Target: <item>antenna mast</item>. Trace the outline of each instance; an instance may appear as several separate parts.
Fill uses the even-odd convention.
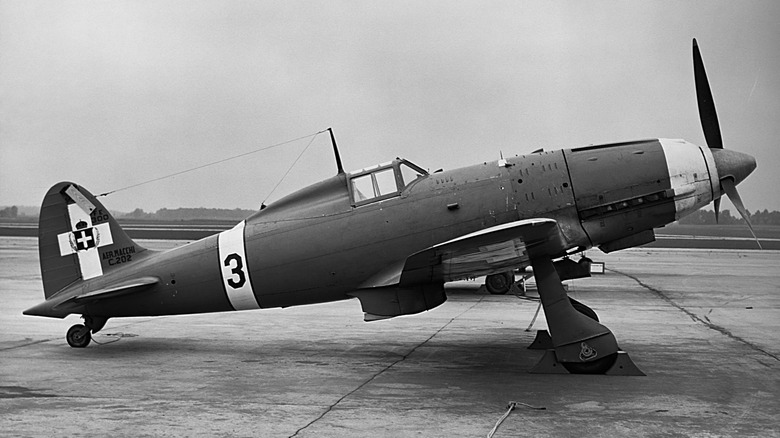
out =
[[[338,174],[345,174],[342,164],[340,156],[335,139],[332,129],[333,128],[328,128],[328,130],[330,134],[331,139],[336,160]]]

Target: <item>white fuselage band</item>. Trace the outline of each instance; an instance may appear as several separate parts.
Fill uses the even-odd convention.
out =
[[[231,229],[220,233],[218,239],[219,260],[224,287],[229,301],[235,310],[248,310],[260,308],[255,297],[247,265],[244,241],[244,230],[245,222],[243,221]]]

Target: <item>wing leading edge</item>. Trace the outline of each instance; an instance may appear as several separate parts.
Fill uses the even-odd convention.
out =
[[[517,221],[492,227],[459,237],[418,252],[407,258],[400,279],[401,285],[444,282],[497,273],[530,265],[530,255],[558,255],[566,252],[566,240],[555,220],[542,218]]]

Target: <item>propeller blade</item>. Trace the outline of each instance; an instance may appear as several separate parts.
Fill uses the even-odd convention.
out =
[[[720,208],[721,198],[716,198],[714,202],[714,212],[715,214],[716,224],[719,223],[719,210]]]
[[[708,147],[712,149],[723,149],[723,144],[717,115],[714,103],[706,73],[696,39],[693,39],[693,55],[695,84],[699,113],[704,134]]]
[[[749,219],[748,214],[738,193],[734,182],[730,177],[725,179],[721,180],[721,185],[732,202],[742,217],[746,222],[750,231],[757,243],[760,249],[763,249],[756,235]]]

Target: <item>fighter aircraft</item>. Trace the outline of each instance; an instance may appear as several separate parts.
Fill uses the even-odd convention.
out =
[[[446,302],[444,283],[486,275],[489,291],[500,293],[512,284],[514,269],[532,266],[549,329],[551,360],[571,372],[610,372],[621,352],[615,337],[586,305],[569,300],[561,280],[574,276],[565,267],[568,256],[595,246],[607,253],[652,242],[655,230],[714,201],[717,213],[721,196],[728,195],[744,218],[749,220],[735,187],[756,168],[754,157],[723,148],[717,116],[698,46],[693,39],[694,76],[700,117],[708,148],[682,140],[652,139],[533,153],[431,174],[404,158],[350,173],[344,172],[334,139],[337,175],[269,204],[231,229],[168,251],[149,251],[130,239],[104,206],[88,190],[70,181],[53,185],[43,200],[39,225],[39,251],[45,300],[23,314],[60,318],[79,313],[85,321],[70,328],[65,339],[73,347],[86,347],[110,318],[203,313],[293,306],[358,298],[367,321],[420,313]]]

